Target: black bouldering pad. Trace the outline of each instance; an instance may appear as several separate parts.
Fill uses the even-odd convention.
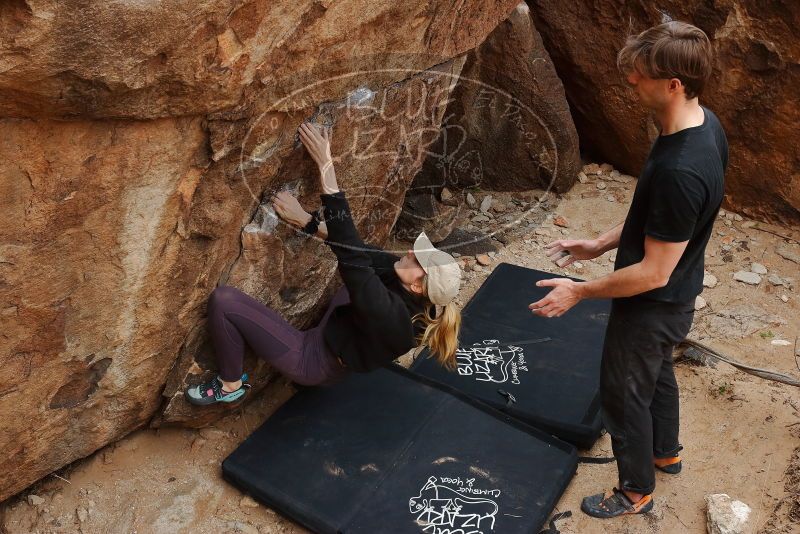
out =
[[[538,533],[575,471],[578,460],[574,447],[454,391],[393,366],[367,374],[354,374],[335,386],[303,390],[290,399],[223,462],[223,474],[227,480],[275,510],[319,533],[375,533],[379,532],[445,534],[459,532]]]
[[[462,329],[459,340],[458,369],[454,372],[445,370],[423,352],[411,367],[411,371],[448,385],[581,448],[590,448],[601,432],[599,381],[602,349],[610,305],[609,300],[584,300],[559,318],[544,318],[533,315],[528,308],[529,304],[542,298],[551,289],[535,287],[536,281],[560,276],[509,264],[500,263],[463,310]]]

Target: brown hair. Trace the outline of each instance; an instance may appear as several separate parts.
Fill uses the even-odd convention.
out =
[[[444,306],[442,310],[435,318],[431,316],[429,310],[433,304],[429,303],[424,312],[416,314],[411,321],[421,320],[425,324],[425,329],[418,339],[420,346],[428,346],[430,357],[435,357],[438,363],[449,370],[454,370],[456,366],[456,352],[458,345],[458,337],[461,321],[460,311],[453,301]],[[423,288],[428,287],[423,278]],[[427,300],[427,292],[423,289],[423,293]]]
[[[634,71],[654,79],[666,79],[677,78],[684,85],[686,98],[691,99],[701,95],[708,80],[712,74],[713,54],[710,42],[705,32],[695,26],[679,21],[671,21],[651,28],[635,36],[629,36],[624,47],[620,51],[617,58],[617,64],[621,72],[626,74]]]

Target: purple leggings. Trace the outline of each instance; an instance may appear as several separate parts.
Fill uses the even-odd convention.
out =
[[[322,336],[324,326],[334,308],[349,302],[349,296],[345,288],[340,289],[334,296],[319,325],[306,331],[297,330],[277,313],[260,302],[237,289],[229,286],[220,286],[213,291],[208,301],[208,325],[215,350],[221,379],[227,381],[238,381],[242,375],[245,343],[259,356],[287,377],[300,385],[316,385],[334,382],[342,378],[347,372],[327,347]]]

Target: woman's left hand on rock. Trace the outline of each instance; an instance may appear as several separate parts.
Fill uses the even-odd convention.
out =
[[[287,223],[298,228],[303,228],[311,221],[312,216],[304,210],[297,199],[290,193],[286,191],[282,191],[273,195],[272,199],[275,210],[278,216]]]

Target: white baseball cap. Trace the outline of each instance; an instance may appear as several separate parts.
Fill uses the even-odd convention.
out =
[[[461,278],[461,269],[453,256],[434,247],[425,233],[421,232],[415,241],[413,249],[418,261],[427,275],[427,294],[430,301],[434,304],[444,306],[451,302],[458,295]]]

